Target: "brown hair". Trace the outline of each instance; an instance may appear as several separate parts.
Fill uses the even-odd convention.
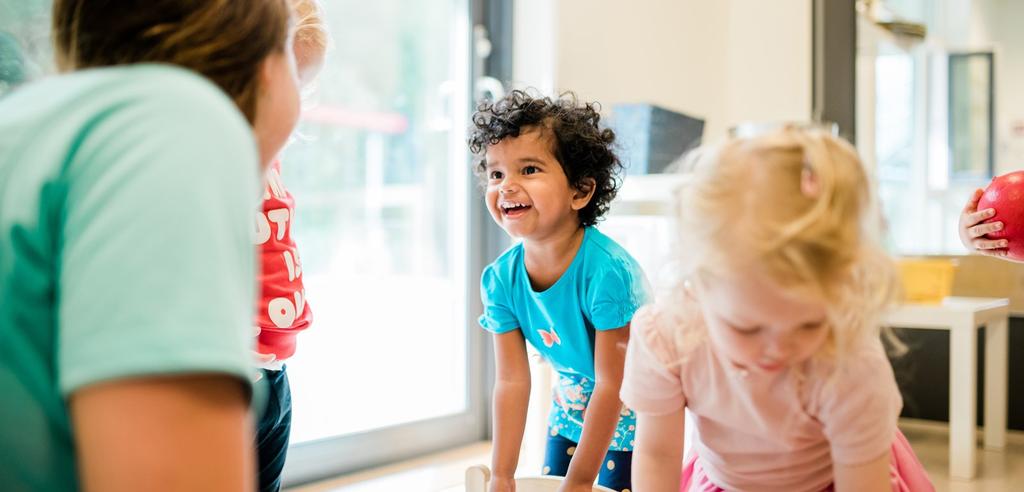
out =
[[[168,63],[198,72],[216,84],[231,97],[251,124],[254,118],[259,87],[259,70],[264,59],[275,52],[282,52],[287,46],[290,12],[285,0],[141,0],[113,2],[98,0],[55,0],[53,8],[53,37],[58,67],[63,71],[139,63]]]

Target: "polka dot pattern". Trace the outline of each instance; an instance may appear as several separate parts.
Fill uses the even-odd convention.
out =
[[[608,450],[605,454],[597,479],[597,484],[616,491],[626,491],[631,489],[632,452]],[[543,471],[547,475],[564,477],[567,473],[576,450],[579,444],[560,435],[547,438]]]

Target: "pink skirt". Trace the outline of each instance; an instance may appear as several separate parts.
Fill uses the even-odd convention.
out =
[[[890,477],[893,492],[934,492],[935,489],[904,435],[897,429],[891,451]],[[693,453],[686,463],[682,473],[681,492],[725,492],[725,490],[714,484],[706,474]],[[831,485],[822,492],[833,491]]]

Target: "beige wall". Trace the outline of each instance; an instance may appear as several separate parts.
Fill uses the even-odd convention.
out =
[[[728,127],[742,121],[807,120],[811,112],[811,28],[810,1],[806,0],[635,0],[627,3],[613,0],[559,0],[557,16],[557,58],[554,76],[556,89],[572,89],[586,99],[598,100],[607,108],[616,103],[647,102],[707,119],[705,139],[713,139],[725,134]]]
[[[730,4],[728,61],[729,65],[727,97],[731,124],[746,120],[761,121],[807,121],[811,116],[812,68],[812,29],[811,0],[731,0]]]

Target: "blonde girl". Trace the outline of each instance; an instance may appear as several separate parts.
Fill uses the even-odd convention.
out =
[[[639,415],[633,474],[634,491],[725,490],[793,491],[852,490],[932,490],[929,480],[895,425],[903,402],[879,338],[878,316],[893,298],[896,283],[892,265],[877,243],[876,230],[879,224],[866,172],[851,145],[822,131],[790,128],[754,138],[741,138],[699,151],[678,194],[679,235],[678,284],[634,318],[621,397]],[[698,434],[683,471],[684,408],[690,411]]]

